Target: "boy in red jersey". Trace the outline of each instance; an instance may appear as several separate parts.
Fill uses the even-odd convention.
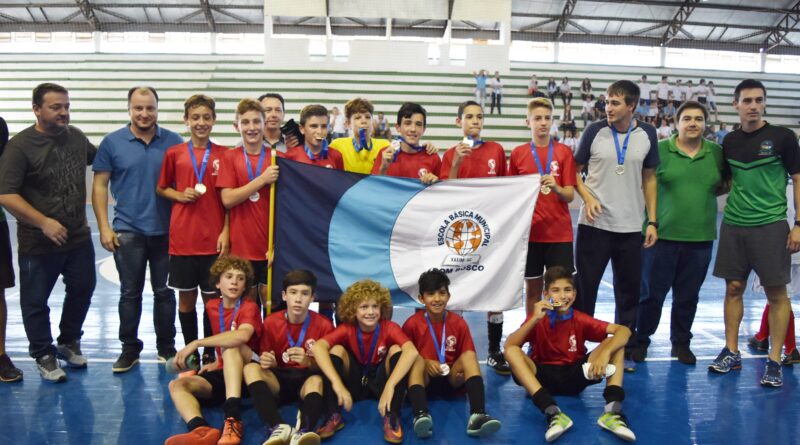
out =
[[[503,147],[495,142],[481,140],[481,133],[484,123],[484,115],[482,107],[476,101],[466,101],[459,106],[456,124],[462,128],[464,138],[461,143],[447,150],[443,157],[440,173],[440,179],[474,178],[483,177],[497,177],[506,175],[506,156]],[[494,369],[499,375],[510,375],[510,369],[504,358],[500,346],[503,330],[503,312],[488,312],[487,316],[488,320],[488,350],[487,365]]]
[[[395,177],[418,178],[425,184],[431,184],[437,181],[441,164],[441,160],[432,144],[420,145],[420,140],[425,131],[427,114],[425,109],[417,103],[406,102],[402,104],[398,112],[396,129],[399,135],[397,139],[393,141],[390,146],[381,150],[373,165],[372,174],[386,175]]]
[[[402,329],[418,349],[419,355],[409,375],[409,397],[414,415],[414,430],[418,438],[426,438],[432,435],[433,420],[428,411],[426,389],[442,394],[452,394],[455,389],[465,387],[470,406],[470,415],[466,433],[471,436],[487,436],[499,430],[501,423],[485,413],[485,389],[469,328],[465,320],[455,313],[445,311],[450,297],[449,287],[450,281],[446,274],[435,268],[421,274],[418,281],[419,287],[419,299],[425,306],[425,311],[418,311],[406,320]]]
[[[256,330],[261,324],[260,310],[254,302],[241,298],[254,278],[251,263],[239,257],[225,256],[216,260],[210,271],[211,278],[222,298],[209,300],[205,306],[211,322],[213,335],[190,343],[176,354],[174,362],[178,369],[186,368],[186,359],[195,353],[199,347],[214,347],[220,349],[217,362],[204,366],[197,375],[184,376],[170,382],[169,391],[177,410],[187,425],[189,432],[168,438],[164,445],[235,445],[240,443],[243,430],[240,411],[243,386],[242,378],[243,364],[250,361],[258,345],[258,337]],[[201,414],[200,403],[212,406],[223,404],[225,421],[222,433],[217,429],[210,427]]]
[[[209,279],[210,268],[218,256],[227,254],[229,249],[229,231],[227,213],[223,205],[216,185],[221,159],[227,148],[210,142],[210,135],[216,120],[215,101],[206,95],[193,95],[184,102],[184,121],[191,131],[191,138],[188,142],[170,147],[165,154],[156,191],[158,195],[173,202],[170,222],[169,245],[169,286],[179,293],[178,315],[186,346],[198,337],[198,330],[196,306],[198,286],[205,302],[217,293]],[[214,348],[205,348],[203,355],[203,364],[215,361]],[[212,336],[208,316],[203,315],[204,337]]]
[[[597,421],[598,425],[625,440],[634,441],[635,435],[627,425],[627,420],[622,411],[622,402],[626,396],[622,387],[624,359],[624,347],[631,334],[627,327],[598,320],[572,308],[576,295],[572,273],[561,266],[549,267],[544,275],[544,298],[536,303],[533,310],[519,329],[509,336],[505,345],[505,355],[511,367],[515,382],[524,387],[532,397],[533,404],[547,416],[548,429],[545,433],[545,441],[554,441],[573,425],[572,421],[565,413],[561,412],[551,394],[577,395],[590,385],[598,383],[605,377],[609,377],[603,395],[606,402],[603,415]],[[600,343],[591,353],[587,354],[586,340]],[[521,348],[526,343],[531,344],[530,356],[526,356]]]
[[[244,378],[256,409],[264,423],[271,429],[265,445],[278,445],[301,443],[305,445],[318,444],[321,437],[314,432],[322,409],[323,380],[314,372],[318,370],[310,350],[317,340],[333,331],[333,324],[326,318],[308,309],[314,299],[317,280],[312,272],[305,270],[293,270],[284,275],[282,297],[288,309],[271,314],[265,319],[261,329],[260,344],[261,355],[258,363],[249,363],[244,368]],[[301,401],[299,429],[295,431],[282,419],[277,405]]]
[[[560,266],[574,273],[572,241],[573,237],[571,217],[569,212],[568,203],[574,199],[576,180],[575,162],[570,147],[552,140],[549,133],[552,123],[553,105],[547,98],[536,98],[529,101],[526,122],[531,131],[531,141],[521,145],[511,151],[508,175],[524,175],[537,173],[541,175],[540,193],[537,199],[531,227],[525,273],[526,291],[525,310],[530,315],[535,303],[539,301],[542,293],[542,277],[545,267]]]
[[[265,117],[261,104],[253,99],[242,99],[237,106],[235,127],[241,134],[243,145],[226,152],[223,156],[216,186],[221,189],[222,204],[230,211],[230,253],[250,260],[253,266],[257,283],[263,285],[260,293],[262,300],[266,300],[265,290],[268,261],[269,206],[270,197],[269,188],[278,178],[278,166],[270,166],[272,149],[266,149],[263,142],[264,122]]]
[[[286,158],[300,162],[307,163],[328,168],[343,170],[344,166],[341,154],[335,150],[329,150],[327,141],[328,129],[328,111],[324,106],[317,104],[304,106],[300,114],[300,130],[306,140],[304,145],[290,148],[285,155]]]
[[[337,303],[337,312],[341,324],[330,334],[315,343],[312,351],[319,367],[331,383],[339,404],[349,411],[353,402],[367,398],[378,399],[378,410],[383,419],[384,440],[393,443],[401,443],[403,438],[399,414],[407,388],[407,375],[418,355],[415,347],[399,326],[390,320],[392,305],[389,291],[373,280],[362,280],[350,285]]]

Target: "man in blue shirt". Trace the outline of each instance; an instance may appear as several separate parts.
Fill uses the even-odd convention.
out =
[[[726,123],[720,123],[720,125],[719,129],[715,134],[715,138],[717,143],[721,145],[725,137],[729,132],[729,131],[726,127]]]
[[[173,291],[167,287],[168,264],[168,239],[170,212],[170,202],[156,195],[155,189],[164,155],[169,147],[183,142],[179,135],[157,125],[158,109],[157,91],[151,87],[134,87],[128,91],[128,111],[132,122],[103,138],[93,166],[94,174],[92,202],[99,229],[102,246],[113,254],[120,281],[120,293],[119,312],[120,320],[119,337],[122,343],[122,353],[112,367],[113,372],[126,372],[138,363],[143,344],[138,338],[138,327],[142,310],[142,296],[146,268],[149,261],[152,290],[154,294],[154,320],[158,357],[162,362],[174,355],[176,299]],[[115,199],[113,226],[108,223],[108,184]]]

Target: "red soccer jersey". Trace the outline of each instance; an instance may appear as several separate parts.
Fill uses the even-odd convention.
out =
[[[171,214],[169,240],[169,254],[183,256],[212,255],[218,253],[216,249],[219,235],[223,231],[225,210],[216,184],[219,173],[221,158],[228,149],[212,143],[211,149],[202,182],[206,187],[206,192],[193,203],[185,203],[173,202]],[[180,192],[195,186],[198,182],[191,158],[189,154],[187,142],[170,147],[167,151],[162,164],[158,185],[162,188],[170,187]],[[194,147],[195,160],[199,172],[205,151],[205,147]]]
[[[375,350],[371,356],[370,365],[373,366],[377,365],[386,358],[389,348],[393,345],[401,346],[410,340],[403,332],[399,325],[391,321],[385,320],[380,320],[380,331]],[[334,331],[327,335],[323,338],[331,347],[335,345],[341,345],[354,354],[357,360],[361,363],[364,361],[360,354],[357,337],[358,336],[357,325],[353,324],[345,323],[336,327]],[[369,353],[374,331],[369,333],[364,333],[362,338],[365,355]]]
[[[568,320],[557,321],[552,329],[549,315],[539,320],[529,333],[525,340],[532,345],[530,356],[535,363],[559,365],[568,365],[576,363],[587,354],[586,341],[600,342],[606,338],[608,322],[598,320],[577,310],[573,310],[573,317]]]
[[[425,174],[430,173],[439,176],[441,164],[441,160],[438,154],[429,154],[424,151],[413,153],[407,153],[400,150],[397,154],[397,159],[389,165],[386,174],[388,176],[421,179]],[[375,175],[379,174],[383,158],[383,153],[387,148],[383,148],[380,152],[373,165],[372,174]]]
[[[252,261],[265,261],[268,247],[269,215],[270,187],[266,186],[255,192],[258,197],[256,201],[247,197],[243,202],[230,209],[229,217],[231,254],[239,256]],[[216,184],[217,188],[237,188],[245,185],[250,182],[244,157],[244,150],[242,146],[225,152],[223,156],[218,179]],[[271,149],[267,149],[262,169],[256,173],[255,177],[259,176],[271,163]],[[259,155],[253,155],[247,154],[251,168],[251,173],[257,169]]]
[[[260,352],[273,352],[279,367],[304,368],[304,366],[294,362],[285,363],[282,357],[284,352],[290,347],[287,335],[287,331],[294,341],[300,341],[299,337],[304,323],[296,324],[291,324],[286,317],[286,311],[284,310],[272,314],[265,319],[261,328],[260,343]],[[334,328],[330,320],[310,310],[307,317],[310,317],[309,325],[301,344],[308,356],[313,356],[311,349],[317,340],[332,332]]]
[[[458,178],[472,178],[505,176],[507,172],[505,151],[501,145],[495,142],[487,141],[472,150],[468,156],[464,157],[458,171]],[[443,157],[440,172],[440,179],[448,179],[453,161],[455,153],[455,146],[446,151]]]
[[[445,320],[446,336],[445,345],[445,360],[448,365],[452,365],[465,351],[475,351],[474,345],[468,325],[462,317],[452,312],[447,312]],[[425,311],[418,311],[406,320],[403,326],[403,331],[413,343],[422,357],[428,360],[439,360],[438,355],[425,316]],[[442,322],[432,322],[433,327],[436,338],[436,343],[440,343],[442,334]]]
[[[329,148],[326,159],[310,159],[303,146],[296,146],[287,150],[283,157],[296,161],[328,168],[344,170],[344,165],[342,155],[337,150]]]
[[[540,193],[537,199],[532,221],[531,231],[529,239],[532,242],[548,243],[567,242],[572,242],[573,238],[572,223],[567,202],[561,200],[557,194],[551,192],[547,195]],[[566,145],[556,142],[551,163],[550,172],[559,186],[576,186],[576,171],[575,162],[571,149]],[[530,148],[530,144],[526,143],[513,149],[510,156],[508,176],[540,173]],[[549,146],[537,147],[537,153],[543,166],[547,161]]]
[[[225,309],[223,313],[225,328],[225,332],[236,329],[243,324],[250,324],[254,329],[254,334],[246,344],[254,351],[258,351],[259,341],[259,329],[261,325],[261,313],[257,304],[250,300],[242,300],[238,312],[237,310],[235,321],[233,318],[235,308]],[[219,322],[219,311],[222,306],[222,297],[209,300],[205,305],[205,308],[209,318],[213,334],[216,335],[221,332]],[[217,346],[216,353],[220,366],[222,363],[222,356],[221,349]]]

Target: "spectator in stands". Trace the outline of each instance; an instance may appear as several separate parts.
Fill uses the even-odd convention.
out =
[[[555,77],[550,77],[547,84],[547,93],[549,100],[550,98],[551,103],[553,103],[558,91],[558,87],[554,78]]]
[[[150,280],[154,296],[153,311],[158,358],[164,362],[175,354],[175,335],[176,299],[173,290],[167,287],[169,257],[168,252],[168,237],[171,205],[169,201],[156,195],[156,188],[164,155],[169,147],[184,142],[179,135],[158,125],[158,96],[154,87],[132,87],[128,92],[128,111],[131,123],[103,137],[93,166],[94,174],[92,203],[100,233],[100,242],[105,249],[112,253],[120,279],[119,324],[119,337],[122,344],[122,352],[111,368],[115,373],[126,372],[138,363],[144,343],[137,337],[142,308],[142,296],[148,262],[151,270]],[[108,222],[108,184],[115,199],[113,226]]]
[[[715,139],[717,143],[721,145],[725,137],[729,132],[729,131],[726,127],[726,123],[722,122],[721,121],[719,129],[715,134]]]
[[[376,120],[375,131],[376,137],[389,140],[392,137],[388,119],[385,116],[383,112],[379,112]]]
[[[643,99],[639,99],[639,102],[634,114],[634,116],[638,119],[645,121],[649,115],[649,106],[647,102]]]
[[[531,76],[528,87],[528,95],[533,97],[537,97],[537,93],[539,93],[537,76],[535,74]]]
[[[584,78],[581,84],[581,89],[580,87],[582,98],[584,101],[591,96],[592,96],[592,87],[591,82],[588,78]]]
[[[688,80],[686,84],[683,87],[683,101],[695,100],[694,99],[696,91],[693,85],[693,81],[692,80]]]
[[[656,93],[658,113],[661,116],[663,116],[663,110],[666,106],[670,96],[671,88],[668,82],[668,76],[662,75],[660,83],[656,87]]]
[[[565,136],[562,142],[563,144],[569,146],[573,154],[574,154],[577,149],[579,138],[577,134],[577,130],[570,129],[565,131]]]
[[[707,99],[708,101],[707,106],[709,113],[713,112],[714,116],[714,120],[715,122],[719,121],[717,108],[716,101],[716,94],[713,81],[709,81],[707,85]]]
[[[705,106],[707,105],[707,100],[708,90],[705,79],[701,78],[698,86],[694,88],[695,95],[695,99],[701,104]]]
[[[559,94],[562,100],[564,106],[571,104],[571,102],[573,95],[571,91],[571,87],[569,83],[568,77],[565,76],[562,81],[562,82],[559,86]]]
[[[640,102],[644,101],[646,106],[649,108],[651,105],[651,87],[647,79],[647,75],[642,75],[640,81],[638,85],[640,90]]]
[[[606,110],[605,112],[606,104],[606,98],[604,94],[601,94],[595,103],[595,120],[601,120],[606,118]]]
[[[586,127],[588,122],[591,122],[595,120],[595,110],[594,95],[590,94],[589,96],[584,96],[582,105],[581,116],[583,120],[583,127]]]
[[[484,108],[486,96],[486,91],[488,78],[487,74],[485,70],[481,70],[477,73],[473,70],[473,76],[476,82],[476,87],[474,92],[476,101]]]
[[[681,105],[684,100],[685,90],[681,79],[677,79],[675,85],[672,89],[672,95],[673,103],[676,110]],[[674,110],[672,114],[674,117]]]
[[[331,116],[332,128],[331,139],[334,139],[346,137],[347,133],[346,124],[346,119],[343,113],[341,113],[338,107],[334,106],[332,109],[332,118]]]
[[[20,304],[24,328],[29,342],[28,349],[43,379],[52,382],[61,382],[67,378],[56,357],[61,357],[72,368],[83,368],[88,364],[80,349],[82,330],[96,282],[94,248],[86,216],[86,166],[94,161],[97,150],[80,130],[70,125],[70,102],[68,92],[64,87],[53,83],[43,83],[33,89],[32,108],[36,118],[36,123],[16,134],[7,144],[0,162],[0,204],[17,218],[18,256],[20,268]],[[60,275],[65,287],[59,328],[58,347],[53,346],[48,299]],[[14,373],[10,362],[5,355],[3,378],[9,381],[21,378],[22,373]],[[7,285],[12,277],[3,277],[3,288]]]
[[[566,132],[567,130],[576,131],[576,125],[575,125],[571,107],[568,103],[564,109],[561,119],[560,130]]]
[[[491,86],[492,90],[491,95],[491,101],[490,114],[493,114],[496,105],[498,112],[499,116],[501,114],[502,86],[502,82],[498,71],[496,71],[494,76],[491,81]]]
[[[662,118],[666,120],[671,122],[675,114],[676,110],[675,100],[669,99],[667,104],[662,111]]]
[[[672,129],[667,119],[661,119],[661,124],[658,128],[658,140],[666,139],[670,137],[672,133]]]
[[[551,128],[550,131],[550,135],[553,140],[558,141],[562,138],[559,137],[559,125],[558,118],[554,116],[552,120]]]
[[[711,141],[715,141],[716,139],[716,132],[713,125],[707,125],[703,133],[703,138]]]

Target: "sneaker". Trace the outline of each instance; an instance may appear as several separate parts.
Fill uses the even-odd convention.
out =
[[[501,425],[500,421],[484,413],[474,413],[470,415],[466,433],[470,436],[487,436],[496,432],[500,429]]]
[[[23,380],[23,373],[20,369],[16,368],[8,355],[4,353],[5,354],[0,355],[0,381],[8,383]]]
[[[560,437],[566,431],[573,426],[572,420],[564,413],[560,411],[547,417],[548,428],[545,433],[545,439],[548,443],[554,441]]]
[[[123,350],[123,351],[115,362],[112,366],[112,371],[115,373],[123,373],[128,371],[132,368],[139,363],[139,352],[133,351],[131,350],[127,351]]]
[[[303,430],[298,430],[292,435],[290,445],[319,445],[321,441],[320,436],[314,432],[311,432]]]
[[[54,383],[66,381],[67,377],[65,372],[61,368],[55,356],[48,354],[34,360],[38,369],[43,379]]]
[[[177,353],[176,349],[174,347],[164,350],[159,350],[157,353],[157,358],[160,364],[161,363],[166,363],[170,358],[174,357]]]
[[[189,432],[172,436],[165,441],[164,445],[216,445],[221,435],[221,430],[207,426],[201,426]]]
[[[415,433],[418,438],[427,438],[432,435],[432,431],[433,423],[432,418],[430,414],[426,412],[421,413],[416,415],[413,420],[413,428]]]
[[[268,437],[262,445],[285,445],[289,443],[291,439],[292,433],[292,427],[287,424],[278,424],[269,430]]]
[[[511,371],[510,367],[506,361],[501,351],[496,351],[494,352],[489,352],[487,359],[487,365],[492,368],[493,368],[496,373],[502,375],[510,375]]]
[[[676,357],[679,362],[684,364],[691,365],[696,365],[696,357],[690,348],[688,344],[676,344],[678,343],[672,345],[671,354],[672,357]]]
[[[778,363],[770,359],[767,359],[764,373],[760,381],[760,385],[768,387],[781,387],[783,383],[781,365]]]
[[[751,336],[753,337],[748,338],[747,343],[748,341],[748,346],[757,351],[765,352],[769,350],[769,341],[767,337],[763,340],[758,340],[756,336]]]
[[[795,364],[800,364],[800,352],[795,348],[792,352],[788,354],[784,354],[781,362],[782,366],[791,366]]]
[[[220,445],[240,445],[244,430],[242,421],[229,416],[225,421],[221,436],[217,444]]]
[[[623,413],[606,412],[598,418],[597,424],[602,428],[609,431],[621,439],[631,442],[635,441],[636,438],[634,433],[629,428],[627,419]]]
[[[387,442],[399,444],[403,442],[403,437],[402,428],[398,418],[396,425],[392,425],[391,415],[385,415],[383,424],[384,438]]]
[[[727,373],[733,370],[740,370],[742,366],[740,353],[733,353],[726,347],[724,347],[715,360],[708,367],[709,371],[720,373]]]
[[[644,362],[647,356],[648,346],[650,345],[642,344],[637,344],[637,345],[630,347],[630,352],[627,354],[629,359],[637,363]]]
[[[82,354],[80,347],[80,340],[75,340],[67,344],[59,344],[57,347],[57,357],[62,360],[66,361],[68,366],[74,368],[85,368],[87,365],[87,360]]]
[[[337,412],[330,415],[323,425],[317,429],[317,433],[322,440],[327,439],[333,436],[337,431],[341,430],[344,426],[343,419],[340,413]]]

